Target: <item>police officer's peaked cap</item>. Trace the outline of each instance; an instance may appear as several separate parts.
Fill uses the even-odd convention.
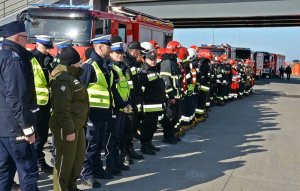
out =
[[[111,51],[116,52],[124,52],[124,43],[122,42],[115,42],[117,43],[113,43],[111,46]]]
[[[7,24],[0,26],[0,36],[4,38],[6,38],[22,32],[26,32],[25,28],[25,24],[23,22],[19,21],[14,21],[12,22],[11,22]]]
[[[58,49],[63,49],[61,48],[69,47],[73,46],[72,42],[73,44],[73,40],[71,38],[70,40],[66,40],[61,42],[56,43],[55,45],[56,45]]]
[[[44,35],[35,35],[36,39],[36,43],[40,43],[44,45],[46,48],[51,49],[53,48],[53,42],[54,38],[50,36]]]
[[[111,44],[111,35],[107,35],[103,36],[97,37],[91,40],[92,43],[95,44],[105,44],[110,46]]]

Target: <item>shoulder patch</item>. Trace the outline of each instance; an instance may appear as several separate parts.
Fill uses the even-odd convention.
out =
[[[64,92],[66,90],[66,86],[62,85],[60,89],[62,89],[60,90]]]

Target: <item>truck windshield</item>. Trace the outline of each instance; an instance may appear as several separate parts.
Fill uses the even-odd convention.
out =
[[[40,35],[42,34],[51,36],[55,38],[54,41],[61,41],[67,39],[73,39],[73,43],[76,44],[81,45],[85,45],[89,43],[90,42],[91,34],[92,24],[91,20],[83,20],[69,19],[65,19],[59,18],[61,19],[53,18],[34,18],[37,22],[33,24],[28,22],[26,22],[26,29],[29,36]]]
[[[251,57],[251,51],[249,50],[236,49],[236,59],[250,59]]]
[[[224,54],[225,54],[225,50],[219,49],[210,49],[210,50],[214,55],[218,57]]]

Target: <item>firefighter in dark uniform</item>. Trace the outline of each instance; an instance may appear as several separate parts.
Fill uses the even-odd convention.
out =
[[[113,175],[109,169],[105,170],[103,168],[103,163],[101,159],[101,151],[105,149],[106,166],[111,168],[115,166],[109,160],[112,156],[114,144],[114,141],[110,141],[113,136],[113,132],[116,116],[114,112],[114,107],[118,105],[121,99],[116,88],[114,77],[112,70],[112,66],[109,60],[111,41],[111,35],[107,35],[92,39],[93,46],[94,48],[90,56],[90,59],[83,64],[84,73],[80,78],[81,81],[87,88],[89,96],[90,107],[89,120],[86,131],[87,146],[85,159],[83,169],[81,173],[81,180],[83,184],[96,189],[102,185],[93,178],[112,179]]]
[[[140,139],[141,143],[141,152],[144,154],[155,155],[157,151],[160,151],[160,148],[153,146],[152,139],[154,134],[157,128],[158,116],[162,114],[164,110],[165,106],[166,99],[165,92],[165,87],[163,79],[160,76],[156,66],[156,55],[155,50],[152,44],[148,42],[142,43],[142,47],[146,49],[144,52],[145,56],[145,62],[141,66],[139,74],[140,83],[143,88],[142,98],[143,100],[144,117],[141,124],[141,135]]]
[[[239,91],[238,96],[239,98],[243,98],[244,96],[245,87],[246,77],[247,79],[246,75],[243,61],[239,61],[237,65],[238,70],[240,77],[240,81],[239,88],[238,93]]]
[[[205,119],[206,107],[207,104],[206,104],[209,100],[210,84],[209,86],[210,70],[210,60],[212,57],[212,53],[208,50],[199,50],[198,54],[199,62],[199,72],[197,78],[199,82],[200,85],[198,87],[199,94],[198,99],[196,111],[196,117],[197,121],[201,121]]]
[[[49,74],[52,70],[51,64],[53,61],[53,56],[49,55],[49,50],[53,48],[53,42],[52,44],[53,39],[49,36],[43,35],[36,35],[36,48],[31,52],[35,57],[31,60],[34,76],[35,86],[37,98],[37,103],[39,107],[39,111],[37,113],[37,139],[34,145],[35,145],[39,170],[40,172],[51,173],[53,172],[53,168],[46,163],[45,159],[45,155],[43,151],[44,146],[47,141],[48,137],[50,113],[51,105],[49,99]]]
[[[220,106],[224,106],[225,104],[224,100],[225,92],[225,85],[226,81],[224,77],[225,75],[223,73],[224,69],[223,68],[222,58],[220,57],[219,56],[217,61],[216,68],[216,74],[217,78],[216,79],[217,89],[216,93],[217,105]]]
[[[160,68],[160,74],[163,79],[165,83],[165,90],[167,97],[167,110],[161,123],[163,127],[164,131],[164,137],[163,142],[171,144],[176,144],[180,140],[175,137],[175,131],[179,131],[179,122],[181,115],[181,97],[182,99],[181,90],[181,86],[180,82],[181,78],[181,71],[180,67],[177,63],[177,54],[181,45],[178,41],[170,41],[167,45],[165,54],[163,56]],[[175,126],[177,127],[176,130]]]
[[[34,84],[34,77],[30,61],[33,55],[25,49],[27,38],[25,30],[25,26],[23,22],[16,21],[0,26],[0,36],[4,37],[3,44],[3,48],[0,52],[0,103],[1,107],[0,116],[0,164],[1,168],[0,177],[0,191],[10,191],[14,182],[13,180],[17,169],[21,190],[26,191],[37,191],[38,172],[36,155],[33,143],[35,142],[35,136],[36,114],[38,110]]]
[[[126,119],[126,125],[124,134],[123,138],[121,151],[123,158],[128,159],[129,163],[133,165],[133,159],[137,159],[139,160],[144,158],[143,156],[135,151],[133,147],[133,139],[137,132],[140,127],[140,123],[142,116],[142,100],[141,95],[142,91],[140,83],[138,77],[138,72],[141,64],[138,59],[141,57],[141,50],[143,50],[139,42],[133,41],[128,44],[127,50],[124,56],[123,64],[118,66],[123,70],[127,70],[126,71],[130,77],[129,84],[132,88],[130,94],[131,100],[131,104],[133,108],[134,114],[133,116],[128,116]]]
[[[53,176],[54,191],[77,191],[76,181],[80,174],[83,164],[85,153],[85,144],[86,146],[84,128],[88,118],[89,106],[88,94],[86,89],[79,81],[79,77],[83,71],[81,67],[81,60],[79,55],[73,47],[62,48],[61,54],[59,56],[60,62],[50,74],[51,98],[53,109],[49,125],[53,134],[56,148],[55,166]]]

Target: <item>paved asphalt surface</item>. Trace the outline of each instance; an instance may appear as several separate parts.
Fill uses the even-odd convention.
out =
[[[118,176],[111,180],[99,180],[103,186],[99,189],[91,189],[89,190],[118,191],[173,191],[177,190],[196,191],[300,191],[300,115],[300,78],[294,78],[290,81],[270,79],[261,80],[256,83],[255,94],[249,97],[229,103],[222,107],[212,107],[207,120],[199,124],[196,128],[189,130],[178,145],[168,145],[162,143],[162,131],[157,131],[153,143],[162,149],[156,156],[145,156],[145,160],[137,161],[131,167],[131,171],[123,172],[123,176]],[[52,190],[52,177],[41,173],[39,183],[40,191]],[[47,151],[47,162],[51,159]],[[137,149],[140,143],[136,143]]]

